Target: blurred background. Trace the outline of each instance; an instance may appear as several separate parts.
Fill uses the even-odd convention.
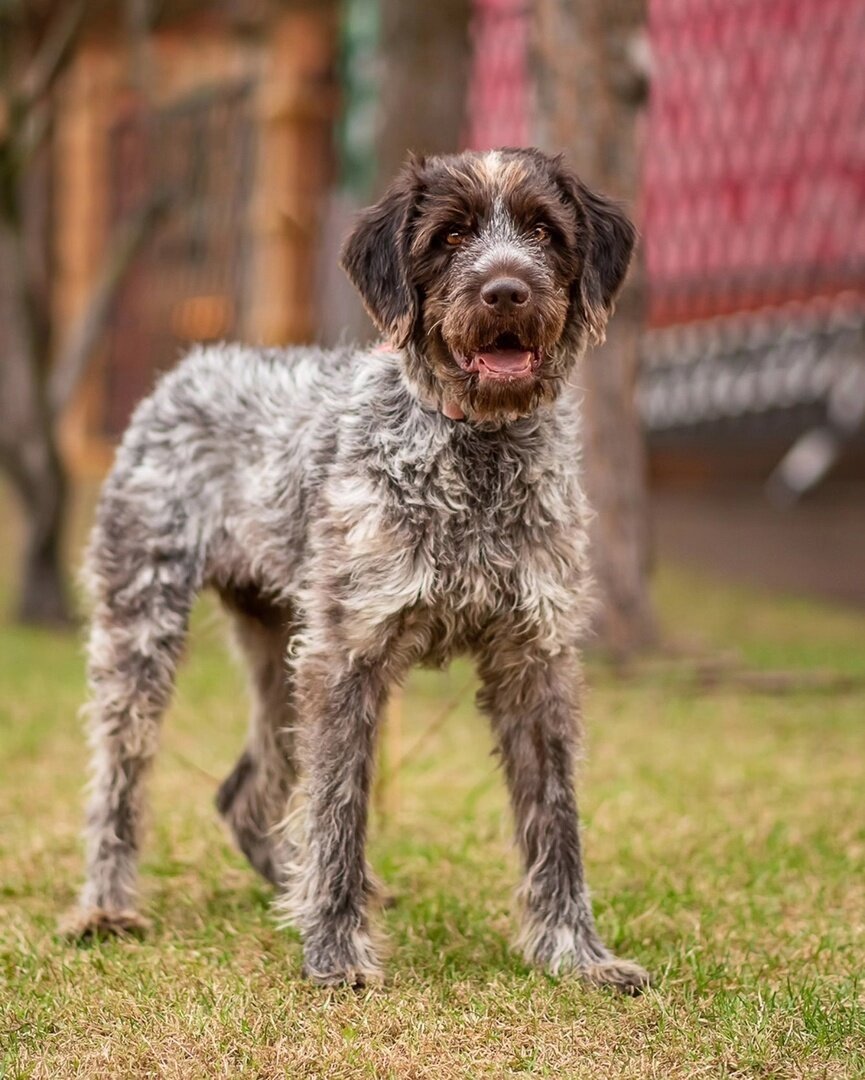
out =
[[[833,1077],[865,1076],[865,839],[862,792],[865,751],[865,5],[860,0],[0,0],[0,1075],[47,1077],[332,1076]],[[385,913],[396,976],[384,991],[319,1000],[294,977],[301,967],[297,938],[275,931],[265,890],[217,826],[211,803],[244,738],[243,675],[226,661],[224,625],[213,599],[199,603],[153,782],[153,825],[144,854],[144,904],[155,931],[144,943],[70,950],[54,933],[81,877],[80,809],[86,750],[77,715],[86,693],[76,574],[100,483],[134,406],[192,342],[235,338],[268,345],[372,338],[373,330],[336,262],[356,210],[378,196],[410,148],[421,153],[530,143],[564,156],[589,185],[624,202],[643,238],[605,344],[579,366],[586,485],[595,508],[593,555],[601,601],[587,680],[588,771],[581,800],[594,905],[605,940],[652,970],[657,988],[632,1009],[528,972],[507,946],[517,870],[491,736],[475,714],[470,664],[414,673],[384,719],[371,820],[370,855],[396,904]]]
[[[597,630],[611,650],[627,653],[657,640],[648,579],[659,555],[734,581],[865,604],[865,221],[865,6],[858,0],[361,0],[280,3],[276,0],[4,0],[0,7],[0,456],[9,617],[60,624],[70,618],[68,558],[81,544],[69,514],[104,472],[135,404],[191,342],[235,338],[270,345],[372,336],[372,328],[337,266],[338,246],[356,210],[377,196],[409,149],[421,152],[533,144],[564,154],[587,183],[625,201],[641,227],[641,253],[604,347],[586,360],[579,378],[586,397],[586,477],[597,509],[596,558],[604,605]]]

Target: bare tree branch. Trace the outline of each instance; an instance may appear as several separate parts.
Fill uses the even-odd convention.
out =
[[[158,223],[167,211],[169,202],[166,195],[155,197],[125,223],[116,234],[104,261],[100,277],[93,290],[87,307],[70,331],[68,338],[61,348],[52,370],[48,391],[49,406],[53,415],[58,416],[69,402],[87,369],[92,354],[110,319],[112,305],[132,263]]]
[[[152,22],[151,0],[125,0],[124,8],[127,35],[130,52],[129,78],[132,86],[149,101],[153,85],[153,62],[151,54],[149,34]]]
[[[68,0],[60,6],[60,11],[46,35],[39,50],[32,60],[22,80],[19,107],[27,109],[50,89],[69,59],[87,9],[87,0]]]

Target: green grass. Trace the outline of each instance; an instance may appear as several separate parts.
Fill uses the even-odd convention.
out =
[[[484,725],[473,709],[467,667],[413,677],[402,706],[401,752],[411,749],[453,696],[460,702],[385,786],[373,815],[372,860],[399,902],[382,916],[392,947],[387,985],[364,993],[318,991],[299,980],[300,948],[295,934],[275,929],[268,892],[229,845],[212,810],[213,791],[240,751],[245,723],[243,677],[227,660],[221,620],[211,604],[201,606],[154,778],[152,826],[142,870],[143,906],[155,925],[147,940],[72,948],[55,938],[55,919],[72,903],[82,870],[78,835],[86,753],[76,713],[84,695],[80,643],[74,638],[0,626],[0,1076],[67,1077],[660,1077],[865,1077],[865,795],[865,664],[865,615],[720,586],[668,568],[658,578],[657,595],[667,634],[688,649],[736,656],[751,669],[783,668],[795,677],[782,695],[753,694],[736,678],[702,689],[685,660],[656,661],[623,674],[593,663],[586,706],[587,760],[580,780],[589,872],[601,931],[615,950],[650,967],[657,986],[640,1000],[622,999],[529,971],[509,947],[513,926],[511,895],[517,876],[504,795]],[[852,676],[836,688],[794,680],[817,670]]]

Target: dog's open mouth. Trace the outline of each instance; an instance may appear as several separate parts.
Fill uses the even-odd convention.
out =
[[[492,342],[478,350],[467,355],[458,355],[457,359],[463,369],[469,372],[476,373],[483,378],[513,380],[532,376],[540,363],[540,350],[525,344],[514,333],[502,333]]]

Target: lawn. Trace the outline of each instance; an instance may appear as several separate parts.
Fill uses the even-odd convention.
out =
[[[656,986],[639,1000],[623,999],[528,970],[511,949],[513,887],[518,879],[503,789],[484,724],[474,711],[468,667],[414,676],[403,698],[401,730],[386,739],[389,758],[373,814],[371,859],[397,900],[382,917],[393,948],[384,988],[322,992],[301,981],[298,937],[274,925],[268,891],[230,846],[211,807],[215,788],[239,754],[245,723],[243,676],[227,658],[222,620],[213,604],[202,603],[152,786],[154,809],[142,876],[144,909],[154,922],[148,939],[72,948],[55,937],[56,918],[71,904],[82,873],[78,834],[86,754],[77,713],[84,690],[79,640],[0,625],[0,1073],[4,1077],[353,1077],[448,1078],[527,1075],[582,1078],[860,1077],[865,1071],[865,614],[728,588],[665,566],[655,586],[666,635],[680,652],[621,671],[590,663],[585,764],[580,781],[589,873],[601,931],[619,954],[637,959],[653,972]]]

